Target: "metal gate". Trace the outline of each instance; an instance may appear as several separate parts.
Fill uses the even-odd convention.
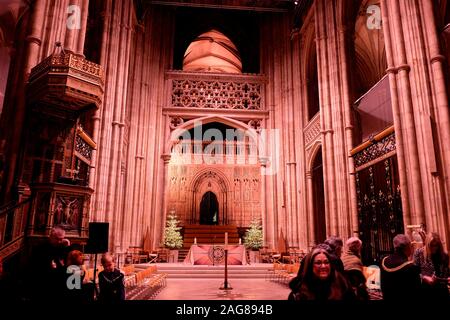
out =
[[[392,134],[376,142],[366,149],[355,155],[355,163],[357,167],[356,180],[357,201],[359,230],[359,236],[363,243],[362,254],[362,260],[365,265],[378,264],[383,256],[393,252],[393,245],[392,241],[395,235],[400,233],[404,233],[404,229],[397,159],[395,152],[395,135]]]

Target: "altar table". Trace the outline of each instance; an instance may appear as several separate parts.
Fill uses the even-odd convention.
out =
[[[192,245],[183,263],[189,264],[196,265],[224,265],[224,245],[199,244],[197,245]],[[228,265],[246,265],[247,263],[245,245],[228,245]],[[216,258],[213,264],[213,254]]]

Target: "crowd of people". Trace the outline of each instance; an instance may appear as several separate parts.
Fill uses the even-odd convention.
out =
[[[291,291],[288,299],[297,301],[314,300],[318,301],[335,300],[366,301],[370,299],[363,270],[363,264],[361,260],[362,241],[356,237],[352,237],[347,240],[344,252],[342,239],[333,236],[325,240],[325,242],[314,247],[301,262],[297,276],[289,284]],[[418,299],[449,300],[450,275],[449,270],[449,258],[437,233],[431,233],[427,235],[423,234],[423,246],[414,251],[408,236],[403,234],[396,235],[393,240],[394,252],[383,258],[380,264],[381,279],[380,280],[383,299],[387,301],[392,301],[404,299],[414,300]]]
[[[106,302],[116,302],[125,300],[124,274],[115,267],[113,255],[107,253],[102,255],[101,262],[103,269],[98,275],[98,287],[90,278],[84,264],[83,252],[73,249],[62,228],[54,227],[47,241],[34,249],[25,274],[23,292],[20,293],[21,298],[33,301],[65,301],[91,302],[95,300]],[[334,300],[367,301],[369,296],[361,258],[362,241],[356,237],[348,238],[344,249],[343,239],[333,236],[315,247],[302,259],[297,276],[289,284],[291,291],[288,299],[297,301],[312,300],[321,301]],[[431,233],[427,235],[422,234],[423,246],[414,250],[409,237],[403,234],[396,235],[393,240],[394,252],[380,260],[381,288],[383,299],[391,301],[402,299],[431,299],[436,300],[449,299],[450,272],[449,267],[449,257],[438,234]],[[3,271],[2,261],[0,259],[0,301],[7,301],[17,296],[17,286],[11,283]]]
[[[98,275],[98,287],[91,279],[84,264],[84,256],[82,252],[74,249],[69,240],[65,238],[65,230],[60,227],[56,227],[51,230],[48,240],[34,248],[21,279],[12,285],[6,281],[7,277],[3,277],[3,271],[0,267],[0,293],[2,301],[17,300],[35,301],[40,302],[52,301],[88,303],[95,301],[110,303],[125,300],[124,274],[115,267],[113,255],[106,253],[101,256],[101,263],[103,270]],[[11,290],[20,286],[21,293],[14,294]]]

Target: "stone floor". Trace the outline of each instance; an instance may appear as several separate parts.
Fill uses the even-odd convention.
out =
[[[155,300],[287,300],[290,291],[287,286],[262,279],[232,279],[228,282],[234,290],[219,290],[224,281],[217,279],[167,279],[167,287],[162,290],[158,295]]]

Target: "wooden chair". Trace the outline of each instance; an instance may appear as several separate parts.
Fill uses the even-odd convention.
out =
[[[148,263],[156,263],[158,260],[159,254],[158,256],[158,251],[151,251],[148,255],[149,259]]]
[[[267,247],[264,247],[260,249],[260,256],[261,262],[266,263],[270,263],[271,261],[271,256],[269,251]]]
[[[158,262],[169,262],[170,250],[166,248],[159,248],[157,253],[158,255]]]

